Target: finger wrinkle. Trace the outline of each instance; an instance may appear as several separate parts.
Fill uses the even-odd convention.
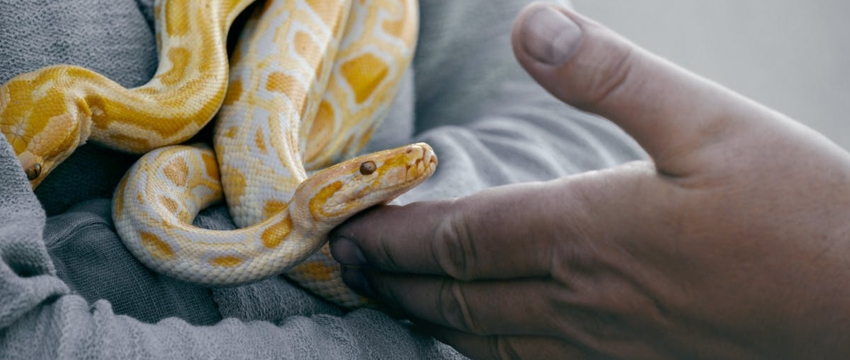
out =
[[[459,282],[451,279],[445,279],[442,284],[440,290],[440,294],[437,306],[438,312],[445,322],[455,328],[462,331],[478,335],[485,335],[484,331],[474,319],[472,315],[470,306]]]
[[[371,264],[378,267],[380,269],[388,271],[400,271],[402,268],[394,255],[393,246],[397,244],[396,239],[386,239],[384,232],[376,238],[378,239],[378,246],[379,252],[378,256],[369,259]]]
[[[523,358],[512,343],[511,338],[504,336],[490,336],[488,342],[490,346],[492,355],[493,353],[496,359],[521,359]]]
[[[602,109],[607,108],[606,103],[612,100],[616,102],[617,95],[623,91],[629,92],[630,89],[625,89],[628,85],[634,83],[630,80],[635,61],[635,49],[629,46],[617,46],[620,47],[619,51],[611,51],[610,54],[614,54],[613,59],[610,58],[602,61],[603,65],[597,65],[603,71],[598,71],[594,77],[589,89],[585,92],[586,98],[582,101],[580,106],[592,109]],[[617,62],[612,65],[605,64],[605,62],[614,61],[615,58]]]
[[[441,220],[439,226],[437,227],[431,252],[435,263],[439,265],[443,272],[456,279],[463,280],[473,280],[474,261],[476,252],[475,241],[472,237],[473,233],[469,227],[469,223],[463,210],[453,210]],[[452,207],[452,209],[458,209],[458,207]]]

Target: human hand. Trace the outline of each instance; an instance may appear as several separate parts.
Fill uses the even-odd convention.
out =
[[[460,199],[375,208],[338,227],[331,242],[333,254],[346,268],[344,277],[349,285],[407,313],[418,324],[463,353],[476,358],[621,358],[626,359],[849,358],[850,350],[850,155],[818,134],[788,118],[677,67],[633,45],[606,28],[568,10],[533,4],[520,15],[513,32],[513,46],[518,60],[537,81],[562,101],[610,119],[632,135],[651,156],[652,162],[639,162],[547,182],[498,187]]]

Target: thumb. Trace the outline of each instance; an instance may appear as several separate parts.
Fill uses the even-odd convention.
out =
[[[512,40],[515,55],[520,63],[534,79],[559,99],[580,109],[598,114],[614,122],[635,138],[653,158],[659,171],[680,175],[696,167],[690,159],[698,159],[697,151],[724,139],[723,135],[733,133],[742,123],[730,124],[730,119],[740,119],[742,114],[752,115],[755,104],[722,87],[688,72],[640,48],[607,28],[565,8],[536,3],[529,6],[520,14],[514,26]]]

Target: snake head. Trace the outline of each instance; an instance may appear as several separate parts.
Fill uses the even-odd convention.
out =
[[[433,174],[437,165],[437,158],[432,148],[423,142],[398,148],[372,153],[349,160],[318,172],[303,182],[296,191],[294,196],[296,201],[303,201],[307,204],[313,223],[320,223],[335,226],[358,212],[375,205],[386,203],[423,182]]]
[[[13,148],[31,184],[35,188],[56,166],[67,158],[89,135],[81,130],[86,128],[81,125],[90,122],[90,113],[82,100],[72,94],[63,93],[56,84],[59,80],[44,71],[20,75],[0,86],[0,130]]]

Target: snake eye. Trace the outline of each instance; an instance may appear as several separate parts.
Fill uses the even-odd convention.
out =
[[[28,168],[25,172],[29,180],[31,181],[36,179],[41,175],[42,171],[42,166],[40,163],[36,163]]]
[[[366,161],[361,164],[359,170],[362,175],[369,175],[375,172],[377,169],[375,162],[371,161]]]

